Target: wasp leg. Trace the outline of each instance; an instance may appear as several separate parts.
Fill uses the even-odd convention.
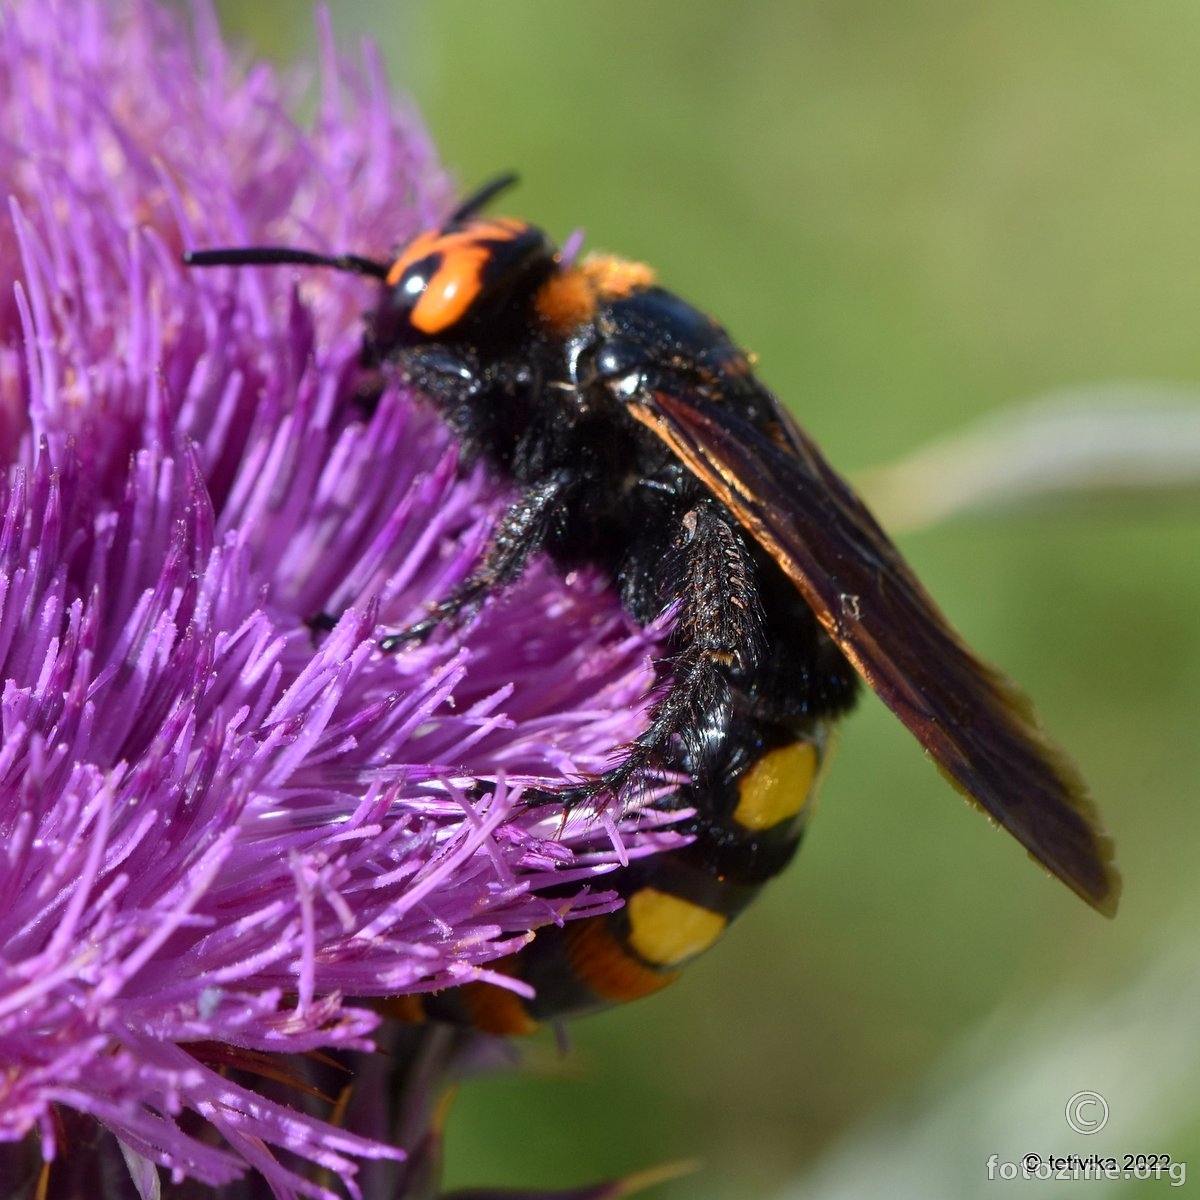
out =
[[[475,613],[488,595],[502,590],[517,580],[523,572],[530,555],[543,545],[554,509],[566,485],[566,475],[557,475],[527,492],[505,512],[494,532],[479,564],[468,578],[450,594],[432,606],[428,616],[406,628],[387,635],[380,640],[379,647],[385,653],[393,653],[409,643],[424,640],[443,624],[456,622]]]
[[[667,760],[673,741],[682,735],[687,741],[683,748],[690,773],[705,773],[713,748],[718,748],[730,718],[730,674],[752,669],[760,653],[761,615],[757,600],[756,567],[743,536],[711,504],[702,504],[685,514],[675,550],[676,565],[672,575],[678,605],[676,623],[672,636],[671,685],[653,712],[651,722],[616,766],[589,782],[567,792],[568,805],[586,801],[604,790],[619,795],[637,776]]]

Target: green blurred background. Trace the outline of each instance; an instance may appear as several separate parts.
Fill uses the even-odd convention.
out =
[[[1167,1152],[1200,1168],[1200,1100],[1170,1074],[1200,1075],[1197,842],[1200,765],[1200,578],[1196,510],[1177,495],[1165,502],[1099,504],[948,523],[902,539],[907,555],[970,641],[1024,683],[1090,780],[1119,849],[1127,896],[1116,923],[1096,917],[951,793],[896,722],[872,699],[848,724],[802,857],[716,950],[661,996],[574,1026],[575,1055],[563,1063],[549,1041],[532,1054],[541,1074],[477,1081],[461,1093],[449,1131],[449,1182],[562,1186],[678,1158],[702,1158],[703,1169],[657,1194],[706,1200],[771,1195],[792,1181],[802,1195],[886,1195],[987,1195],[1047,1184],[986,1183],[985,1154]],[[846,471],[882,464],[983,414],[1063,386],[1132,380],[1200,381],[1200,5],[1182,0],[1005,0],[1004,4],[846,0],[553,3],[549,0],[430,3],[338,3],[332,17],[341,47],[354,54],[364,33],[381,45],[395,89],[415,97],[447,164],[466,187],[513,167],[524,179],[506,205],[561,237],[583,225],[591,245],[654,262],[667,285],[715,314],[761,359],[761,373]],[[305,3],[218,4],[226,31],[282,62],[313,55],[313,22]],[[1083,1087],[1102,1091],[1113,1110],[1104,1145],[1066,1129],[1062,1105]],[[1114,1185],[1105,1195],[1163,1195],[1163,1181]],[[883,1130],[895,1137],[875,1177],[867,1169]],[[924,1184],[899,1182],[904,1154]],[[868,1171],[855,1185],[838,1162]]]

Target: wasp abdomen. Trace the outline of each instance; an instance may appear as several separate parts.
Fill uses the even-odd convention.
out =
[[[738,766],[714,773],[706,788],[688,785],[676,800],[697,810],[683,827],[694,836],[689,846],[633,862],[611,878],[625,904],[616,912],[542,928],[527,947],[492,967],[536,989],[531,1000],[492,983],[471,983],[437,993],[405,997],[389,1006],[388,1012],[408,1021],[432,1019],[473,1026],[487,1032],[506,1035],[530,1033],[546,1020],[585,1013],[646,996],[670,984],[691,960],[711,947],[766,883],[783,869],[800,844],[826,752],[824,727],[780,743],[778,733],[744,728],[725,742]]]

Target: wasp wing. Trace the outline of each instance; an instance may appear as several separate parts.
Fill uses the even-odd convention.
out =
[[[958,636],[864,504],[772,397],[771,437],[718,403],[658,391],[641,393],[629,401],[629,413],[658,436],[728,509],[791,579],[827,631],[868,684],[911,731],[951,783],[1013,835],[1035,859],[1101,913],[1115,913],[1120,887],[1109,838],[1102,834],[1085,785],[1073,763],[1045,735],[1026,696],[999,671],[980,660]]]

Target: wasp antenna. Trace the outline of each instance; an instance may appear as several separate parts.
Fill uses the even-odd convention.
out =
[[[262,246],[258,247],[225,248],[193,251],[184,254],[183,260],[186,265],[195,267],[292,264],[296,265],[319,266],[384,279],[388,272],[388,265],[353,254],[331,256],[285,247]]]
[[[451,215],[450,223],[456,223],[464,220],[480,210],[493,199],[496,195],[519,182],[519,176],[514,172],[508,172],[488,182],[461,202]]]

